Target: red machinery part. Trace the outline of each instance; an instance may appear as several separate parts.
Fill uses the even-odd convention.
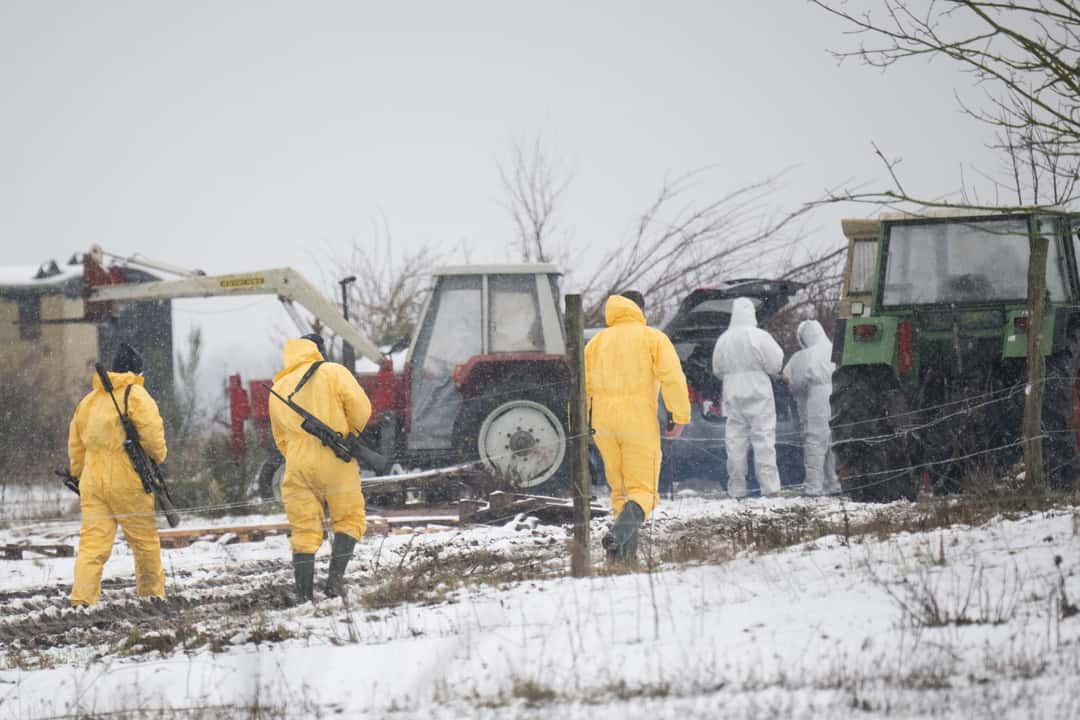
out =
[[[373,407],[373,416],[377,416],[385,412],[396,410],[398,405],[396,378],[392,359],[384,358],[379,365],[374,389],[369,398]]]
[[[913,332],[912,323],[908,321],[903,321],[898,324],[898,369],[901,374],[907,374],[911,372],[913,368]]]
[[[255,425],[259,446],[270,448],[272,444],[269,405],[271,396],[269,390],[273,383],[271,379],[250,381],[249,385],[248,394],[250,398],[250,416]]]
[[[122,269],[116,266],[104,267],[94,258],[93,253],[86,253],[82,255],[83,277],[83,289],[84,297],[88,296],[90,290],[95,287],[124,283],[125,279]],[[113,302],[95,302],[85,301],[84,317],[90,322],[100,322],[108,320],[112,315]]]
[[[242,457],[246,452],[246,444],[244,432],[244,423],[251,415],[251,407],[248,400],[248,395],[243,389],[240,374],[232,374],[228,378],[230,406],[230,420],[232,440],[232,451],[235,457]]]

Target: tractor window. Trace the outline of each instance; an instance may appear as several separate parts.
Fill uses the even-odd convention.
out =
[[[896,224],[887,228],[888,245],[882,301],[884,305],[956,303],[1026,299],[1029,249],[1028,226],[1025,217],[951,222]],[[1047,266],[1047,287],[1051,300],[1061,301],[1065,293],[1060,267],[1057,243],[1051,242]]]
[[[852,294],[870,293],[873,289],[873,276],[877,250],[877,239],[870,240],[857,240],[853,242],[848,292]]]
[[[422,365],[425,372],[450,377],[453,367],[481,353],[481,297],[479,276],[444,277],[439,284],[434,301],[434,311],[428,324],[426,341],[422,350]]]
[[[527,274],[516,275],[490,275],[488,281],[490,298],[489,305],[489,353],[543,352],[544,342],[536,286],[536,276]]]

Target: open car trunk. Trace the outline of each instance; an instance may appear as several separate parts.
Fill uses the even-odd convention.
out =
[[[794,281],[758,279],[731,280],[717,286],[695,290],[681,302],[677,312],[663,328],[675,347],[693,392],[705,398],[719,400],[721,383],[712,373],[712,354],[717,339],[730,324],[732,303],[735,298],[746,297],[754,302],[759,326],[765,325],[770,318],[786,305],[792,295],[802,288],[802,284]]]

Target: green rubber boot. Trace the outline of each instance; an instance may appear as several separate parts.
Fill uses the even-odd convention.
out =
[[[314,572],[315,566],[313,553],[294,553],[293,558],[296,599],[297,605],[313,601]]]
[[[637,566],[637,554],[640,526],[644,523],[645,515],[641,507],[635,502],[631,501],[626,503],[613,525],[610,532],[603,538],[602,543],[607,553],[608,563],[620,563],[632,566]]]
[[[326,595],[331,598],[345,595],[344,574],[351,557],[356,543],[356,539],[346,534],[340,532],[335,534],[332,546],[332,551],[329,571],[325,588]]]

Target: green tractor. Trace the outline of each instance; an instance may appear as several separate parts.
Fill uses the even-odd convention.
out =
[[[953,217],[881,219],[879,224],[871,296],[849,302],[836,326],[831,426],[837,469],[846,492],[856,499],[884,501],[914,497],[920,488],[946,492],[962,489],[974,478],[999,476],[1021,457],[1022,421],[1027,375],[1027,332],[1041,331],[1046,373],[1042,422],[1047,476],[1052,485],[1069,486],[1080,477],[1080,282],[1078,268],[1080,216],[1041,211],[1027,213]],[[1026,299],[1030,240],[1036,233],[1049,239],[1045,320],[1041,329],[1029,328]],[[866,239],[864,231],[858,239],[848,232],[849,244]]]

